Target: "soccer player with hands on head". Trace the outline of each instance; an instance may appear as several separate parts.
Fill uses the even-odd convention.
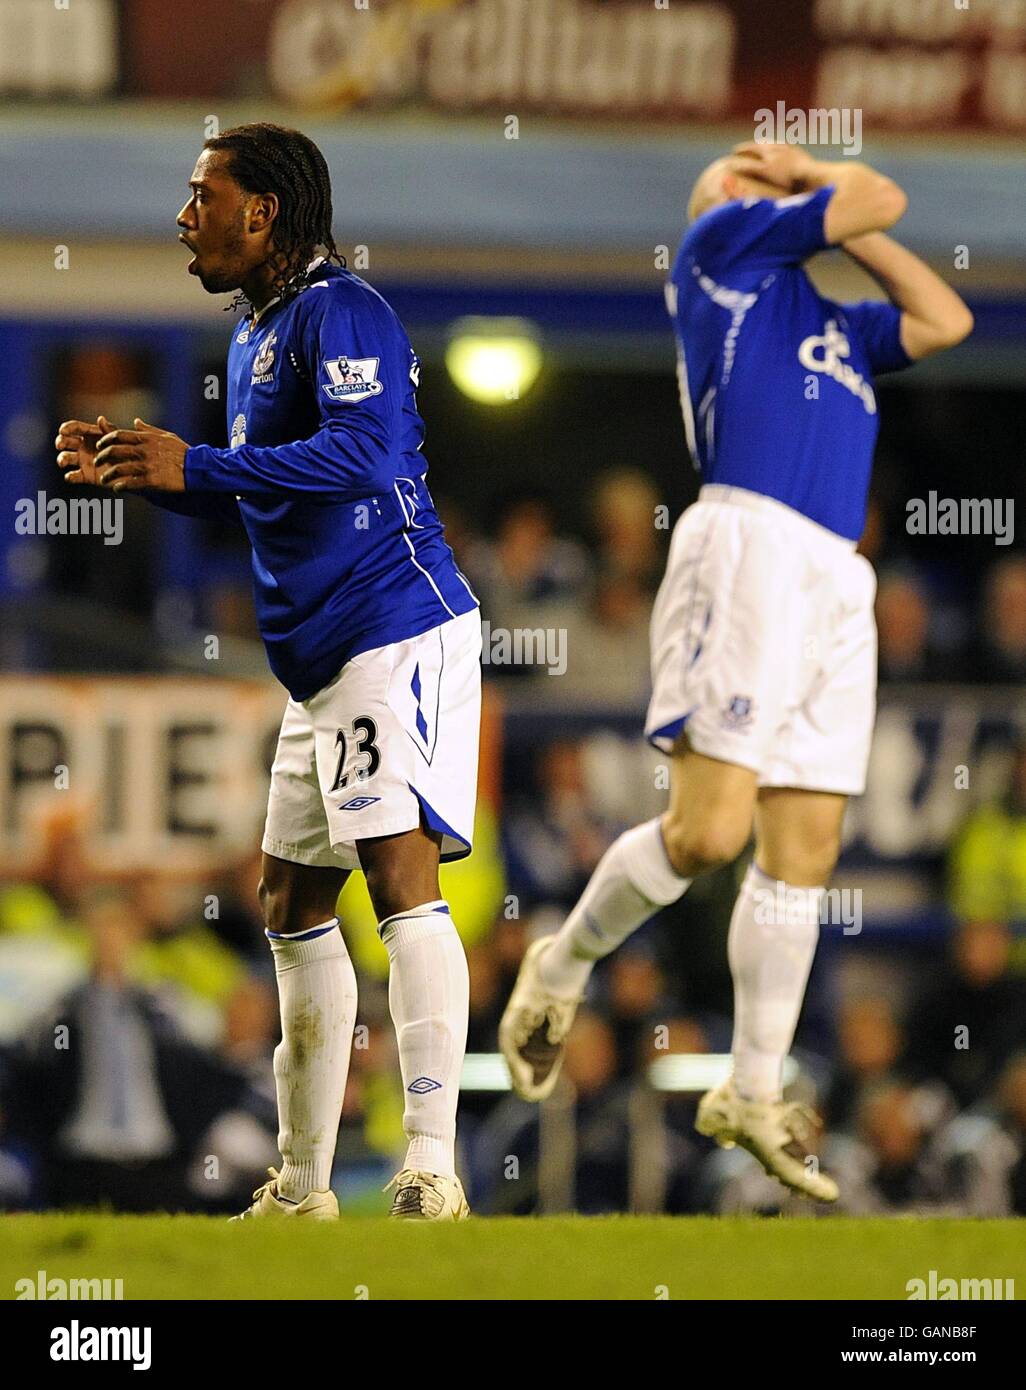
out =
[[[905,212],[906,196],[892,180],[860,162],[824,163],[793,146],[744,143],[706,168],[693,187],[685,232],[665,290],[677,344],[679,386],[687,443],[704,485],[676,526],[651,625],[652,693],[645,735],[671,758],[670,807],[663,816],[626,832],[608,850],[560,931],[530,945],[500,1027],[500,1042],[519,1095],[543,1100],[555,1087],[566,1039],[594,965],[661,909],[679,899],[696,876],[733,861],[755,833],[755,853],[734,906],[728,941],[734,1003],[733,1074],[700,1101],[696,1128],[724,1146],[742,1145],[785,1185],[818,1201],[835,1201],[839,1190],[814,1157],[816,1116],[782,1094],[783,1063],[792,1044],[838,852],[846,799],[863,791],[875,710],[874,571],[855,548],[862,533],[878,422],[874,378],[961,342],[973,328],[968,307],[930,268],[886,234]],[[840,247],[879,282],[889,302],[834,303],[819,293],[805,271],[805,261],[830,247]]]

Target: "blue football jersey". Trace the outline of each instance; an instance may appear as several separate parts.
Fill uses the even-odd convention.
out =
[[[326,262],[311,270],[306,288],[236,326],[228,354],[227,407],[230,448],[191,447],[185,458],[186,492],[172,509],[198,514],[236,506],[251,542],[257,618],[272,669],[296,701],[306,699],[331,681],[347,661],[360,652],[416,636],[477,606],[476,598],[455,563],[425,481],[427,463],[420,452],[425,430],[414,399],[420,366],[400,321],[385,300],[358,276]]]
[[[690,451],[706,482],[736,486],[774,498],[840,535],[855,541],[862,533],[878,423],[874,376],[911,364],[899,341],[900,311],[889,303],[838,304],[820,295],[802,267],[805,260],[825,248],[824,215],[832,187],[784,198],[736,200],[708,211],[693,223],[683,238],[667,286],[667,300],[677,339],[680,393]]]

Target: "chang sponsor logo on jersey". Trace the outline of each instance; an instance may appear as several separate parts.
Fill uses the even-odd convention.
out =
[[[322,384],[322,388],[332,400],[354,404],[381,393],[385,387],[377,378],[380,358],[353,358],[341,356],[334,359],[325,360],[324,367],[330,379],[330,384]]]
[[[246,418],[243,413],[239,413],[235,418],[232,424],[230,442],[230,447],[234,449],[246,443]]]
[[[272,331],[261,345],[252,364],[252,372],[251,385],[265,384],[273,381],[273,368],[275,357],[276,332]]]
[[[798,351],[799,361],[806,369],[828,375],[852,393],[861,399],[867,412],[872,415],[877,413],[876,397],[872,387],[845,359],[850,356],[851,348],[848,338],[839,328],[835,319],[828,319],[823,335],[811,335],[802,342]]]

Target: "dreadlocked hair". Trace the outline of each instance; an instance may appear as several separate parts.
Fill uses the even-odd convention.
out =
[[[231,175],[244,191],[252,194],[275,193],[280,207],[274,224],[272,252],[267,262],[273,270],[272,286],[282,300],[298,292],[304,284],[306,268],[321,247],[327,260],[344,267],[347,262],[337,249],[332,234],[332,203],[330,177],[325,159],[313,141],[299,131],[268,123],[250,123],[231,128],[205,142],[203,149],[229,153]],[[249,303],[241,291],[227,307],[230,311]]]

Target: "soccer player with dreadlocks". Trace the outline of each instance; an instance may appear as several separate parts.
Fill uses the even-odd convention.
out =
[[[203,145],[177,223],[193,258],[188,268],[209,293],[235,292],[248,311],[229,345],[227,398],[230,448],[195,446],[137,419],[132,430],[71,420],[60,426],[58,462],[69,481],[136,493],[179,513],[240,516],[251,542],[257,615],[272,670],[290,692],[273,767],[264,839],[260,897],[278,982],[283,1037],[274,1057],[283,1165],[257,1193],[245,1216],[331,1219],[339,1215],[330,1180],[356,1015],[356,980],[335,913],[339,892],[351,871],[363,870],[390,964],[389,1000],[399,1045],[409,1151],[394,1184],[393,1216],[417,1220],[460,1220],[469,1213],[453,1161],[457,1098],[467,1028],[468,978],[464,952],[439,887],[438,864],[470,853],[476,789],[481,633],[477,602],[453,559],[425,482],[423,427],[414,396],[420,366],[397,316],[373,289],[346,269],[333,241],[330,178],[324,158],[307,136],[272,124],[232,128]]]

